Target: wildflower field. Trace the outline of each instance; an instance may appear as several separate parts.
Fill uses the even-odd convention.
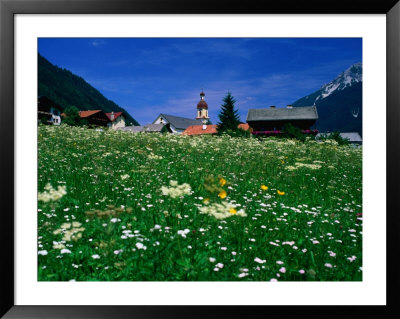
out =
[[[78,127],[40,125],[38,129],[38,281],[329,281],[362,281],[362,147],[340,146],[329,140],[322,143],[270,138],[264,139],[203,136],[195,137],[104,130],[100,131]]]

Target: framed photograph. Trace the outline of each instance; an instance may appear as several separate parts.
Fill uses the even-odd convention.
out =
[[[400,95],[400,4],[396,1],[281,1],[240,3],[165,1],[18,1],[0,0],[1,34],[0,111],[3,221],[2,297],[0,314],[7,318],[78,318],[183,317],[252,315],[255,309],[262,315],[322,316],[327,313],[347,317],[375,314],[386,319],[400,314],[396,301],[395,251],[397,244],[395,194],[399,156],[397,144]]]

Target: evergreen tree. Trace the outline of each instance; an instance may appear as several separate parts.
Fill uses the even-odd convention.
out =
[[[223,100],[224,103],[223,103],[221,107],[221,110],[218,116],[220,121],[217,125],[217,129],[219,133],[221,133],[228,130],[234,131],[238,130],[238,125],[240,124],[240,120],[238,112],[238,110],[235,110],[235,106],[234,105],[236,101],[233,97],[229,91],[226,96]]]

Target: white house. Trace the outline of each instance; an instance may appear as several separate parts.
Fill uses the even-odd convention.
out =
[[[61,115],[62,107],[58,105],[54,102],[45,96],[41,96],[39,97],[38,98],[38,121],[42,121],[44,118],[47,123],[50,123],[54,125],[60,125],[61,123]]]
[[[108,124],[108,127],[113,129],[115,130],[126,126],[126,120],[124,115],[123,112],[113,112],[109,113],[106,113],[106,114],[110,121]]]
[[[170,115],[164,114],[160,114],[153,122],[153,124],[163,124],[167,126],[172,132],[172,133],[176,133],[179,134],[184,132],[189,126],[194,125],[201,125],[203,120],[199,119],[194,119],[186,118]]]

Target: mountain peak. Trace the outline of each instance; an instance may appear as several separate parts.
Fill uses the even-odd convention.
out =
[[[317,97],[315,101],[325,98],[330,95],[334,92],[338,90],[342,90],[353,85],[354,84],[362,81],[362,64],[363,63],[359,62],[352,65],[347,69],[343,72],[338,75],[334,80],[328,83],[323,85],[320,90],[321,90],[321,94]]]
[[[318,90],[292,103],[293,106],[308,106],[313,105],[317,106],[319,119],[317,121],[316,128],[322,132],[331,132],[335,131],[344,132],[357,132],[362,136],[362,63],[355,63],[341,73],[332,81],[324,85]]]

